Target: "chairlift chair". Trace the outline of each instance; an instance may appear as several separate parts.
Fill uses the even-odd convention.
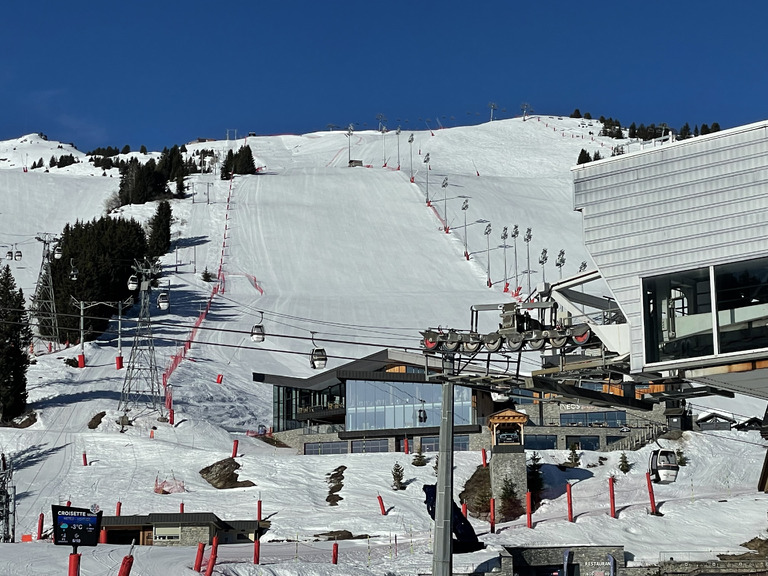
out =
[[[261,317],[257,324],[252,327],[250,336],[252,341],[259,343],[265,341],[265,332],[264,328],[262,324],[263,317],[263,313],[260,313]]]
[[[169,294],[166,292],[161,292],[158,296],[157,300],[157,304],[159,308],[164,311],[169,309]]]
[[[129,277],[128,284],[128,288],[130,291],[134,291],[138,289],[139,284],[138,279],[136,275],[132,275]]]
[[[676,481],[679,469],[675,452],[671,450],[663,449],[658,449],[652,451],[649,457],[649,472],[653,482],[661,484],[668,484]]]

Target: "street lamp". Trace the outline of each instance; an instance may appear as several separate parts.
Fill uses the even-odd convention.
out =
[[[528,288],[528,294],[530,297],[531,291],[531,281],[530,277],[531,273],[530,262],[530,242],[532,238],[532,232],[530,227],[527,229],[523,239],[526,244],[527,258],[527,270],[528,280],[527,284]]]
[[[352,123],[350,123],[347,130],[346,135],[348,138],[348,163],[351,167],[351,138],[354,131],[354,127]]]
[[[547,261],[548,261],[547,248],[543,249],[539,258],[539,263],[542,267],[542,281],[546,283],[545,276],[545,271],[544,267]]]
[[[487,285],[489,288],[492,287],[492,283],[490,273],[490,235],[492,230],[490,222],[488,223],[485,229],[484,233],[487,239]]]
[[[444,232],[449,234],[450,229],[448,224],[447,209],[447,195],[448,177],[446,176],[443,181],[441,186],[442,186],[444,193]]]
[[[508,227],[504,226],[501,236],[503,243],[504,265],[504,287],[503,292],[509,292],[509,286],[507,270],[506,249],[507,248],[506,241],[508,238]]]
[[[429,195],[429,169],[430,155],[431,154],[427,153],[424,158],[423,163],[427,165],[426,186],[426,202],[427,206],[431,206]]]
[[[382,139],[383,161],[383,167],[386,168],[387,166],[387,162],[385,144],[385,135],[387,131],[387,130],[386,126],[382,124],[380,130],[382,134]]]
[[[465,199],[463,203],[461,208],[464,213],[465,232],[464,233],[464,246],[465,250],[464,254],[466,260],[469,260],[469,255],[467,245],[467,238],[468,234],[467,225],[467,218],[466,214],[469,206],[468,199]]]
[[[516,240],[519,234],[519,230],[518,225],[514,225],[510,236],[513,240],[514,251],[515,281],[515,293],[517,293],[520,287],[519,283],[518,274],[518,265],[516,244]]]
[[[397,140],[397,169],[399,172],[400,168],[400,151],[399,138],[401,133],[401,129],[399,125],[396,130]]]
[[[556,260],[555,264],[559,271],[559,276],[562,281],[562,269],[566,261],[565,256],[565,250],[561,249],[558,254]]]
[[[408,138],[408,142],[410,146],[410,182],[413,183],[414,181],[413,166],[413,162],[412,145],[414,140],[414,136],[412,132]]]

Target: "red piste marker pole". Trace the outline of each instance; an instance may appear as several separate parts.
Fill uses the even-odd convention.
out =
[[[77,553],[71,553],[69,559],[68,576],[80,576],[80,564],[81,554]]]
[[[610,509],[610,514],[611,518],[616,518],[615,499],[615,492],[614,487],[615,479],[611,476],[609,479],[609,487]]]
[[[254,542],[253,551],[253,564],[258,565],[260,562],[260,542],[257,538]]]
[[[572,488],[570,483],[566,484],[567,503],[568,521],[573,523],[573,518],[572,495]]]
[[[379,495],[377,496],[380,507],[381,515],[386,515],[386,513],[382,497]]]
[[[657,511],[653,487],[650,475],[650,472],[646,472],[646,477],[649,495],[651,510],[651,515],[658,515]]]
[[[491,497],[490,502],[490,532],[495,535],[495,499]]]
[[[38,541],[43,539],[42,538],[44,519],[44,514],[40,513],[38,520],[37,539]]]
[[[529,490],[526,494],[526,505],[527,527],[532,529],[532,500],[531,493]]]
[[[334,565],[338,563],[338,543],[334,541],[332,549],[332,564],[335,564]]]
[[[233,458],[237,457],[237,454],[239,442],[236,438],[233,442],[232,457]]]
[[[197,572],[200,572],[203,558],[204,554],[205,544],[201,542],[199,542],[195,561],[193,569]]]

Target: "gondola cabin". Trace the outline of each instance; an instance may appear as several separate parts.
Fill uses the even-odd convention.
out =
[[[311,368],[320,370],[325,368],[327,363],[327,356],[325,350],[322,348],[313,348],[311,352],[310,359],[310,364]]]
[[[18,261],[22,260],[22,253],[20,250],[16,250],[14,256],[14,260]]]
[[[251,332],[251,341],[259,343],[265,341],[265,331],[263,325],[257,324],[252,327]]]
[[[133,275],[129,277],[128,284],[128,288],[130,291],[134,291],[138,289],[138,285],[139,285],[138,279],[136,275]]]
[[[55,246],[53,253],[54,257],[54,258],[58,260],[62,258],[62,249],[59,245]]]
[[[675,452],[671,450],[662,449],[658,449],[651,452],[649,459],[649,472],[653,482],[661,484],[668,484],[676,481],[679,469]]]
[[[6,254],[6,259],[9,260],[13,260],[14,256],[12,251],[8,251]]]
[[[169,309],[169,294],[166,292],[161,292],[158,296],[157,300],[157,304],[160,309],[164,311]]]

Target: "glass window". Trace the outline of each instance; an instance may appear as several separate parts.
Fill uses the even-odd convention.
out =
[[[643,284],[646,358],[647,362],[660,362],[712,355],[714,351],[712,328],[712,308],[708,267],[644,279]]]
[[[718,315],[718,329],[719,351],[723,353],[757,349],[768,347],[768,326],[765,322],[768,318],[768,259],[758,259],[715,267],[715,286]]]
[[[399,382],[395,383],[359,380],[349,380],[346,385],[347,396],[346,429],[350,431],[413,428],[433,426],[439,425],[441,408],[441,386],[437,384]],[[474,424],[471,389],[460,386],[454,386],[454,422],[458,425]],[[420,410],[427,420],[419,420]]]
[[[385,438],[381,439],[370,439],[356,440],[351,442],[351,449],[352,453],[365,453],[384,452],[388,452],[389,448],[388,443],[388,439]]]
[[[590,450],[595,451],[599,450],[600,446],[600,441],[599,436],[580,436],[580,449],[585,450]]]
[[[524,438],[524,449],[535,450],[557,449],[557,435],[530,434],[526,434]]]
[[[421,437],[420,442],[421,442],[422,452],[439,452],[439,436],[430,436],[428,437]],[[469,435],[454,435],[453,447],[454,451],[469,451]]]
[[[348,446],[346,441],[340,441],[336,442],[324,442],[304,443],[304,454],[307,455],[347,454],[348,452]]]

